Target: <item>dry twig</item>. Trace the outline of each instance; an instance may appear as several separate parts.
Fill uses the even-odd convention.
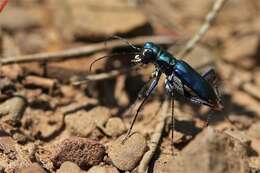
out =
[[[44,77],[29,75],[28,77],[27,75],[23,82],[24,85],[31,85],[39,87],[50,90],[51,91],[57,86],[57,82],[58,83],[56,79],[44,78]]]
[[[188,42],[179,54],[178,56],[183,58],[189,53],[190,53],[195,46],[202,38],[205,35],[209,28],[215,20],[218,14],[223,6],[227,0],[216,0],[213,5],[213,7],[212,9],[207,15],[204,22],[199,29],[194,35]]]
[[[98,74],[94,74],[86,76],[84,80],[78,81],[71,83],[74,85],[79,85],[87,83],[89,81],[98,81],[107,79],[119,76],[119,75],[127,73],[132,71],[136,69],[133,68],[124,68],[117,70],[113,70],[109,72],[100,73]]]
[[[70,58],[81,57],[85,56],[101,51],[108,49],[125,46],[125,45],[126,44],[119,40],[112,40],[107,42],[107,46],[103,43],[98,43],[85,46],[79,48],[75,48],[58,52],[48,53],[41,53],[37,54],[27,55],[16,57],[6,57],[1,59],[1,65],[9,64],[14,63],[20,63],[38,61],[50,61],[63,59]],[[129,40],[132,44],[139,45],[143,44],[148,41],[150,41],[154,42],[158,44],[171,44],[177,41],[173,38],[168,36],[142,36],[144,37],[140,37],[134,38]]]
[[[149,163],[153,156],[157,148],[159,143],[162,136],[162,132],[165,126],[166,120],[169,116],[168,111],[169,104],[168,100],[165,100],[162,105],[160,116],[160,119],[156,127],[152,137],[151,136],[151,140],[149,144],[149,151],[146,152],[143,157],[138,168],[138,172],[141,173],[145,172],[147,170]]]

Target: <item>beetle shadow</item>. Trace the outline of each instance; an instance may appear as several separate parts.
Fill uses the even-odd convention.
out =
[[[183,121],[176,120],[175,124],[175,128],[174,130],[184,134],[184,136],[192,136],[192,138],[186,139],[182,139],[182,142],[178,143],[179,144],[174,144],[174,148],[178,149],[179,150],[183,149],[199,132],[201,132],[202,129],[195,126],[195,124],[191,121],[181,120]],[[154,167],[156,162],[162,154],[173,154],[171,153],[165,153],[159,148],[157,148],[154,155],[153,156],[150,163],[149,164],[147,172],[149,173],[153,173],[154,171]],[[162,143],[164,138],[160,138],[160,140],[158,144],[158,146],[161,146]]]
[[[226,117],[229,117],[230,114],[241,117],[243,116],[248,118],[253,119],[257,117],[257,113],[253,111],[250,110],[244,106],[237,104],[233,102],[230,95],[223,95],[223,102],[224,108],[221,112],[213,111],[208,111],[203,114],[199,114],[196,117],[200,118],[202,120],[207,121],[207,117],[210,116],[210,122],[208,123],[216,124],[218,123],[226,120]],[[196,111],[195,109],[194,111]]]

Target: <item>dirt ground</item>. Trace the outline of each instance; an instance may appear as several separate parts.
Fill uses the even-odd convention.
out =
[[[121,142],[129,127],[137,106],[133,104],[154,69],[154,65],[147,65],[134,68],[131,60],[134,56],[126,53],[133,53],[133,49],[122,41],[114,41],[111,36],[118,35],[142,46],[144,42],[153,40],[172,53],[176,55],[202,24],[215,1],[195,0],[191,1],[173,0],[61,0],[11,0],[0,15],[0,55],[1,59],[0,78],[0,172],[42,173],[47,172],[70,173],[117,173],[122,172],[187,173],[251,173],[260,172],[260,21],[260,0],[228,0],[205,36],[185,58],[188,63],[201,73],[210,67],[214,67],[218,75],[219,87],[224,108],[222,111],[212,111],[208,107],[193,104],[183,97],[176,96],[174,110],[175,121],[174,146],[171,145],[171,136],[170,105],[164,85],[163,78],[141,111],[134,126],[133,133],[123,145]],[[90,71],[90,64],[97,58],[119,52],[120,56],[112,56],[97,62]],[[35,55],[24,63],[19,61],[22,55]],[[78,85],[74,83],[86,78],[88,82]],[[37,53],[47,53],[47,59],[39,60],[42,54]],[[67,50],[71,50],[74,54],[70,57]],[[60,55],[51,58],[56,51]],[[205,127],[208,119],[209,126]]]

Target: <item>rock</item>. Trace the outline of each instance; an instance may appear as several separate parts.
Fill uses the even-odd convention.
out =
[[[44,21],[42,17],[42,10],[36,9],[37,8],[32,9],[28,9],[19,7],[15,7],[9,6],[9,7],[5,9],[5,13],[2,13],[0,17],[0,26],[1,26],[7,30],[12,31],[22,30],[27,29],[34,27],[38,27],[42,25],[42,21]]]
[[[71,114],[65,117],[65,121],[67,126],[69,130],[73,135],[77,135],[82,137],[86,137],[90,135],[90,133],[96,129],[96,127],[103,127],[104,123],[105,124],[109,117],[109,109],[106,109],[108,108],[97,106],[99,107],[94,108],[87,112],[83,111],[79,111],[74,114]]]
[[[19,123],[22,117],[26,107],[26,102],[25,98],[18,96],[16,96],[9,99],[0,105],[0,113],[1,121],[7,123],[11,125],[15,125]]]
[[[189,53],[185,59],[185,61],[186,61],[194,68],[204,67],[205,68],[200,68],[201,71],[199,72],[203,73],[209,66],[214,67],[214,59],[216,59],[216,55],[213,54],[209,49],[204,46],[200,45],[197,45],[194,50]]]
[[[67,161],[65,162],[61,165],[60,169],[58,169],[56,173],[83,173],[86,171],[81,170],[76,164],[72,162]]]
[[[249,173],[249,168],[247,154],[247,148],[237,140],[233,138],[226,134],[222,133],[216,131],[211,128],[208,128],[201,133],[189,144],[183,150],[179,156],[175,159],[170,160],[165,166],[168,170],[168,172],[185,173],[209,173],[207,172],[216,173],[222,173],[226,172],[233,173]]]
[[[135,168],[138,164],[141,159],[147,148],[146,140],[145,139],[142,135],[138,133],[134,133],[126,140],[124,144],[122,144],[122,141],[124,137],[124,135],[120,137],[109,146],[108,151],[108,155],[116,167],[121,170],[131,170]]]
[[[60,29],[64,37],[68,39],[81,38],[90,39],[92,40],[100,38],[104,38],[113,35],[123,34],[128,33],[136,29],[143,27],[147,24],[147,19],[143,13],[137,9],[128,6],[127,1],[114,0],[110,1],[96,0],[91,0],[87,1],[83,0],[58,0],[54,1],[51,1],[51,5],[54,12],[54,22],[56,26]]]
[[[60,89],[64,97],[69,99],[73,99],[77,94],[77,90],[71,86],[67,85],[61,85]]]
[[[54,167],[51,159],[56,148],[53,147],[53,145],[49,145],[42,147],[38,145],[40,144],[37,144],[33,146],[29,149],[30,154],[30,158],[36,159],[38,163],[49,172],[54,172],[52,171],[56,169]]]
[[[15,146],[15,142],[11,137],[7,136],[4,136],[0,137],[0,149],[1,153],[5,154],[8,158],[8,159],[13,160],[17,159],[17,152]]]
[[[116,137],[123,134],[124,133],[126,129],[125,125],[121,119],[116,117],[112,118],[110,118],[107,123],[105,128],[105,132],[109,135],[113,137]]]
[[[110,114],[110,110],[108,108],[100,106],[96,107],[92,109],[89,111],[88,112],[89,116],[93,118],[95,122],[98,127],[102,127],[107,121],[109,118]]]
[[[89,169],[87,173],[119,173],[119,172],[115,167],[109,166],[94,166],[90,169]]]
[[[84,111],[78,111],[77,113],[68,115],[65,118],[65,122],[68,129],[71,134],[83,137],[85,137],[89,136],[90,133],[96,128],[96,124],[93,118],[90,116]]]
[[[259,122],[252,124],[250,128],[249,128],[247,133],[248,133],[249,136],[257,139],[260,139],[260,122]]]
[[[245,60],[238,61],[239,58],[247,58],[252,56],[255,55],[259,41],[259,38],[255,35],[247,35],[249,36],[240,37],[236,37],[233,39],[228,39],[225,45],[225,49],[224,59],[230,62],[233,62],[238,64],[243,65],[244,61]]]
[[[76,163],[79,167],[84,168],[86,168],[90,166],[99,164],[102,160],[104,156],[105,152],[105,147],[101,144],[95,141],[84,138],[76,137],[72,137],[62,141],[57,147],[58,147],[54,153],[53,157],[52,158],[53,165],[56,167],[60,167],[62,163],[66,161],[70,161]]]
[[[31,166],[32,164],[32,163],[28,155],[27,149],[24,148],[26,147],[17,144],[17,143],[14,139],[9,136],[1,136],[0,139],[0,155],[1,161],[0,165],[4,168],[4,172],[17,172],[19,169],[19,171]]]
[[[13,64],[11,65],[3,66],[1,69],[2,75],[8,77],[6,78],[10,79],[14,81],[16,80],[23,75],[23,69],[17,64]]]
[[[46,172],[38,163],[34,163],[28,167],[24,168],[21,170],[20,169],[20,173],[46,173]]]

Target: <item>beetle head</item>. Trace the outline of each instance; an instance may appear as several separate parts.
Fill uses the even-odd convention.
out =
[[[157,56],[160,51],[160,48],[158,46],[151,42],[146,42],[143,47],[140,53],[141,54],[136,55],[134,59],[131,61],[137,63],[147,64],[151,62],[154,62]]]

